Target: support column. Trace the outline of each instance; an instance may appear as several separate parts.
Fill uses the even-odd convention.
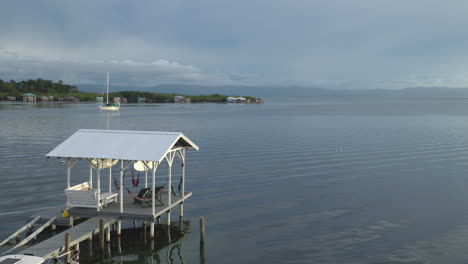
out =
[[[107,242],[109,243],[111,239],[110,240],[111,236],[111,226],[109,225],[106,229],[106,242]]]
[[[148,188],[148,170],[145,170],[145,188]]]
[[[154,220],[152,223],[151,221],[150,228],[150,238],[153,239],[154,239],[155,224]]]
[[[66,233],[65,236],[65,246],[64,244],[65,249],[64,249],[67,254],[65,256],[65,263],[70,263],[71,256],[70,249],[71,238],[69,233]]]
[[[70,185],[71,169],[71,160],[69,157],[67,160],[67,188],[68,190],[71,186]]]
[[[89,175],[89,185],[92,190],[93,188],[93,176],[92,178],[93,174],[93,168],[91,163],[90,162]]]
[[[109,167],[109,194],[113,193],[112,192],[112,167],[113,166]]]
[[[120,236],[121,234],[121,221],[119,221],[121,220],[117,221],[117,235]]]
[[[120,165],[120,198],[119,197],[120,205],[120,213],[123,213],[123,184],[124,166],[124,162],[125,161],[121,160]],[[118,223],[120,224],[120,220]]]
[[[99,221],[99,244],[100,250],[104,250],[105,241],[105,236],[104,231],[105,233],[104,226],[104,219],[100,218]]]
[[[155,186],[156,168],[156,162],[153,162],[152,175],[152,212],[153,218],[155,215]]]
[[[182,201],[180,205],[180,221],[182,224],[184,214],[184,210],[185,194],[185,170],[186,172],[185,163],[185,149],[183,149],[181,150],[182,168],[182,181],[181,192]]]
[[[101,161],[102,160],[98,159],[97,174],[97,211],[100,211],[100,195],[101,191],[100,182],[100,173],[101,165]]]
[[[182,193],[181,197],[182,197],[184,201],[185,195],[185,175],[186,167],[185,169],[186,160],[185,153],[185,149],[182,149],[182,184],[181,189]]]
[[[170,207],[172,204],[172,166],[175,155],[174,151],[173,153],[172,151],[170,154],[169,152],[170,159],[168,163],[169,164],[168,173],[168,206]],[[167,225],[170,225],[171,217],[171,210],[168,210],[167,213]]]

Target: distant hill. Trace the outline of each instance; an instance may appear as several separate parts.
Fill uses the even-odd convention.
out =
[[[172,93],[190,95],[197,95],[220,94],[236,96],[251,96],[265,98],[389,98],[424,98],[428,99],[433,98],[468,98],[468,88],[432,87],[414,87],[393,90],[387,89],[352,90],[342,89],[325,89],[317,87],[311,87],[289,86],[282,87],[266,86],[210,86],[188,85],[165,84],[152,87],[124,86],[112,85],[111,92],[124,91],[137,91],[159,93]],[[77,84],[78,89],[83,92],[94,92],[101,93],[103,89],[102,85]]]

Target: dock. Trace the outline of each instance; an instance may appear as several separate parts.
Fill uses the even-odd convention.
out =
[[[29,217],[28,216],[27,221],[30,221],[39,216],[40,218],[37,223],[38,224],[43,224],[54,217],[55,217],[55,221],[51,224],[53,225],[60,226],[68,226],[69,224],[69,218],[66,218],[62,216],[62,212],[67,208],[63,205],[59,205],[57,206],[51,207],[46,210],[40,211],[33,214]]]
[[[82,223],[61,233],[54,236],[35,245],[21,251],[17,254],[29,255],[41,257],[45,259],[54,258],[58,256],[60,252],[64,251],[65,247],[65,233],[69,233],[71,237],[70,246],[74,246],[83,241],[90,238],[95,234],[99,233],[99,217],[95,217],[89,219]],[[118,219],[108,218],[104,218],[104,228],[107,228],[111,225],[115,223]]]
[[[184,197],[180,196],[172,197],[172,201],[170,205],[166,202],[168,198],[169,193],[165,190],[161,196],[162,201],[165,202],[165,205],[155,205],[155,214],[152,213],[152,207],[146,207],[144,208],[136,204],[133,204],[134,200],[130,195],[123,196],[123,203],[124,213],[120,213],[120,203],[110,203],[99,211],[93,208],[74,207],[69,209],[69,213],[75,217],[86,217],[84,218],[98,217],[117,218],[120,220],[132,220],[153,222],[158,217],[171,210],[175,207],[183,203],[187,198],[191,197],[192,192],[185,192]]]
[[[103,130],[80,129],[47,154],[47,158],[55,158],[65,165],[66,173],[66,184],[64,184],[66,197],[63,204],[31,215],[27,224],[0,243],[5,244],[26,230],[33,231],[36,223],[41,226],[7,252],[21,250],[19,254],[41,257],[45,259],[57,258],[60,254],[68,254],[71,247],[79,246],[80,242],[91,238],[96,234],[100,233],[100,243],[104,247],[104,234],[106,229],[108,243],[110,239],[110,225],[116,223],[116,235],[121,236],[122,221],[141,221],[149,224],[149,238],[155,239],[155,225],[161,222],[161,216],[165,215],[165,224],[170,227],[172,211],[179,207],[179,223],[183,221],[185,200],[193,195],[185,189],[186,167],[186,150],[200,150],[189,138],[179,132]],[[19,249],[48,227],[55,231],[57,226],[71,227],[76,219],[88,219],[78,225],[26,249]],[[86,163],[89,167],[89,172],[85,174],[80,170],[72,181],[72,170],[78,162]],[[168,176],[160,173],[156,180],[156,173],[161,164]],[[127,169],[132,171],[131,187],[128,176],[126,179]],[[73,187],[71,182],[81,182]],[[103,148],[101,147],[104,142],[110,142]],[[140,171],[143,176],[140,184]],[[138,172],[136,178],[133,172]],[[59,178],[62,176],[50,176]]]

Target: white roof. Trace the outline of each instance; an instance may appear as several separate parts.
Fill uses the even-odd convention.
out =
[[[162,161],[163,159],[170,150],[177,147],[181,147],[199,150],[198,146],[189,140],[186,136],[179,132],[134,131],[118,130],[100,130],[80,129],[45,156],[51,157],[84,158],[115,159],[123,160]]]

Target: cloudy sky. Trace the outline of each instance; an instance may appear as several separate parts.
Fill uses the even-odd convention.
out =
[[[83,83],[100,84],[104,82],[106,71],[110,71],[112,84],[141,86],[174,83],[210,85],[268,85],[277,86],[292,85],[349,88],[399,88],[411,86],[435,86],[468,87],[468,1],[394,0],[234,0],[98,0],[49,0],[0,1],[0,79],[46,78],[77,84]]]

